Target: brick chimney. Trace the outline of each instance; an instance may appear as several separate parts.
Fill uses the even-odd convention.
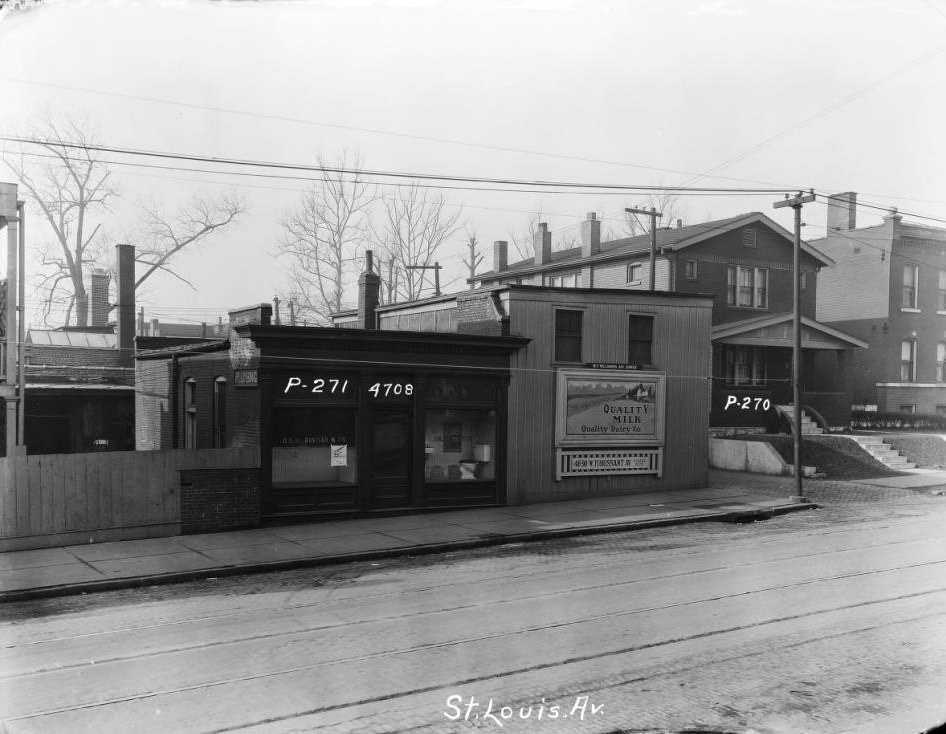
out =
[[[600,235],[601,225],[600,220],[597,220],[595,212],[588,212],[586,218],[586,220],[582,222],[580,235],[581,239],[581,250],[582,257],[589,257],[600,252]]]
[[[856,192],[846,192],[828,196],[827,225],[828,234],[835,231],[849,231],[856,228],[856,206],[857,196]]]
[[[546,264],[551,261],[551,233],[548,229],[548,224],[544,222],[540,222],[534,236],[534,265],[538,266]]]
[[[508,241],[494,241],[493,246],[493,271],[505,271],[508,267]]]
[[[90,290],[91,312],[91,327],[105,326],[108,321],[108,316],[111,309],[109,301],[109,287],[110,275],[108,271],[100,268],[94,268],[91,274]]]
[[[381,278],[373,270],[373,254],[372,250],[366,250],[365,272],[360,275],[358,283],[358,313],[357,328],[377,330],[377,316],[376,312],[380,299]]]
[[[134,366],[135,310],[135,248],[131,245],[119,243],[116,247],[117,275],[117,339],[120,352],[120,363],[127,366]]]

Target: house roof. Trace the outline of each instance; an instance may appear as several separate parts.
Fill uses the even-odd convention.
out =
[[[731,343],[754,344],[773,346],[788,346],[792,340],[791,335],[792,313],[780,313],[718,324],[712,327],[712,340]],[[806,317],[801,317],[803,336],[803,346],[829,348],[832,343],[836,349],[852,347],[867,348],[869,343],[837,329]]]
[[[470,280],[478,281],[500,276],[506,276],[558,269],[569,264],[595,263],[633,254],[649,252],[651,235],[647,233],[642,235],[603,242],[598,253],[590,257],[582,257],[582,247],[552,252],[550,262],[536,267],[532,257],[513,264],[503,271],[490,271],[479,274]],[[792,234],[761,212],[751,212],[730,218],[669,229],[658,229],[656,233],[657,248],[680,250],[710,238],[753,223],[762,223],[793,244],[795,238]],[[801,250],[827,267],[834,263],[833,259],[802,241]]]

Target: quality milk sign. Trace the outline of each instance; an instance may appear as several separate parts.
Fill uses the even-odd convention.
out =
[[[661,373],[623,370],[566,370],[558,372],[557,401],[557,446],[658,446],[664,444],[665,388],[665,375]]]

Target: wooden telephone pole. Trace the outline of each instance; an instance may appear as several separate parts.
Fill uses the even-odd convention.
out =
[[[440,285],[440,274],[441,267],[438,261],[432,265],[409,265],[405,266],[407,270],[434,270],[435,282],[435,296],[441,296]]]
[[[773,204],[774,208],[792,207],[794,211],[793,286],[793,348],[792,371],[793,405],[793,451],[796,494],[791,498],[795,502],[808,502],[804,495],[801,459],[801,323],[800,306],[800,258],[801,236],[801,212],[803,204],[812,202],[816,199],[812,190],[807,194],[799,193],[793,197],[786,196],[785,200]]]
[[[656,243],[657,219],[662,217],[662,213],[656,211],[656,207],[652,207],[648,210],[645,208],[625,208],[625,212],[633,214],[642,214],[651,217],[651,227],[650,231],[651,235],[649,261],[650,274],[649,277],[649,291],[655,291],[655,277]]]

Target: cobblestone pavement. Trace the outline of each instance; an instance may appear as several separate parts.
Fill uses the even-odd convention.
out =
[[[918,732],[946,719],[946,545],[943,541],[946,497],[926,492],[812,480],[805,491],[822,508],[744,524],[704,523],[278,573],[3,605],[0,609],[0,708],[5,734],[66,731],[213,732],[582,732]],[[778,496],[795,492],[791,479],[714,473],[714,480]]]

